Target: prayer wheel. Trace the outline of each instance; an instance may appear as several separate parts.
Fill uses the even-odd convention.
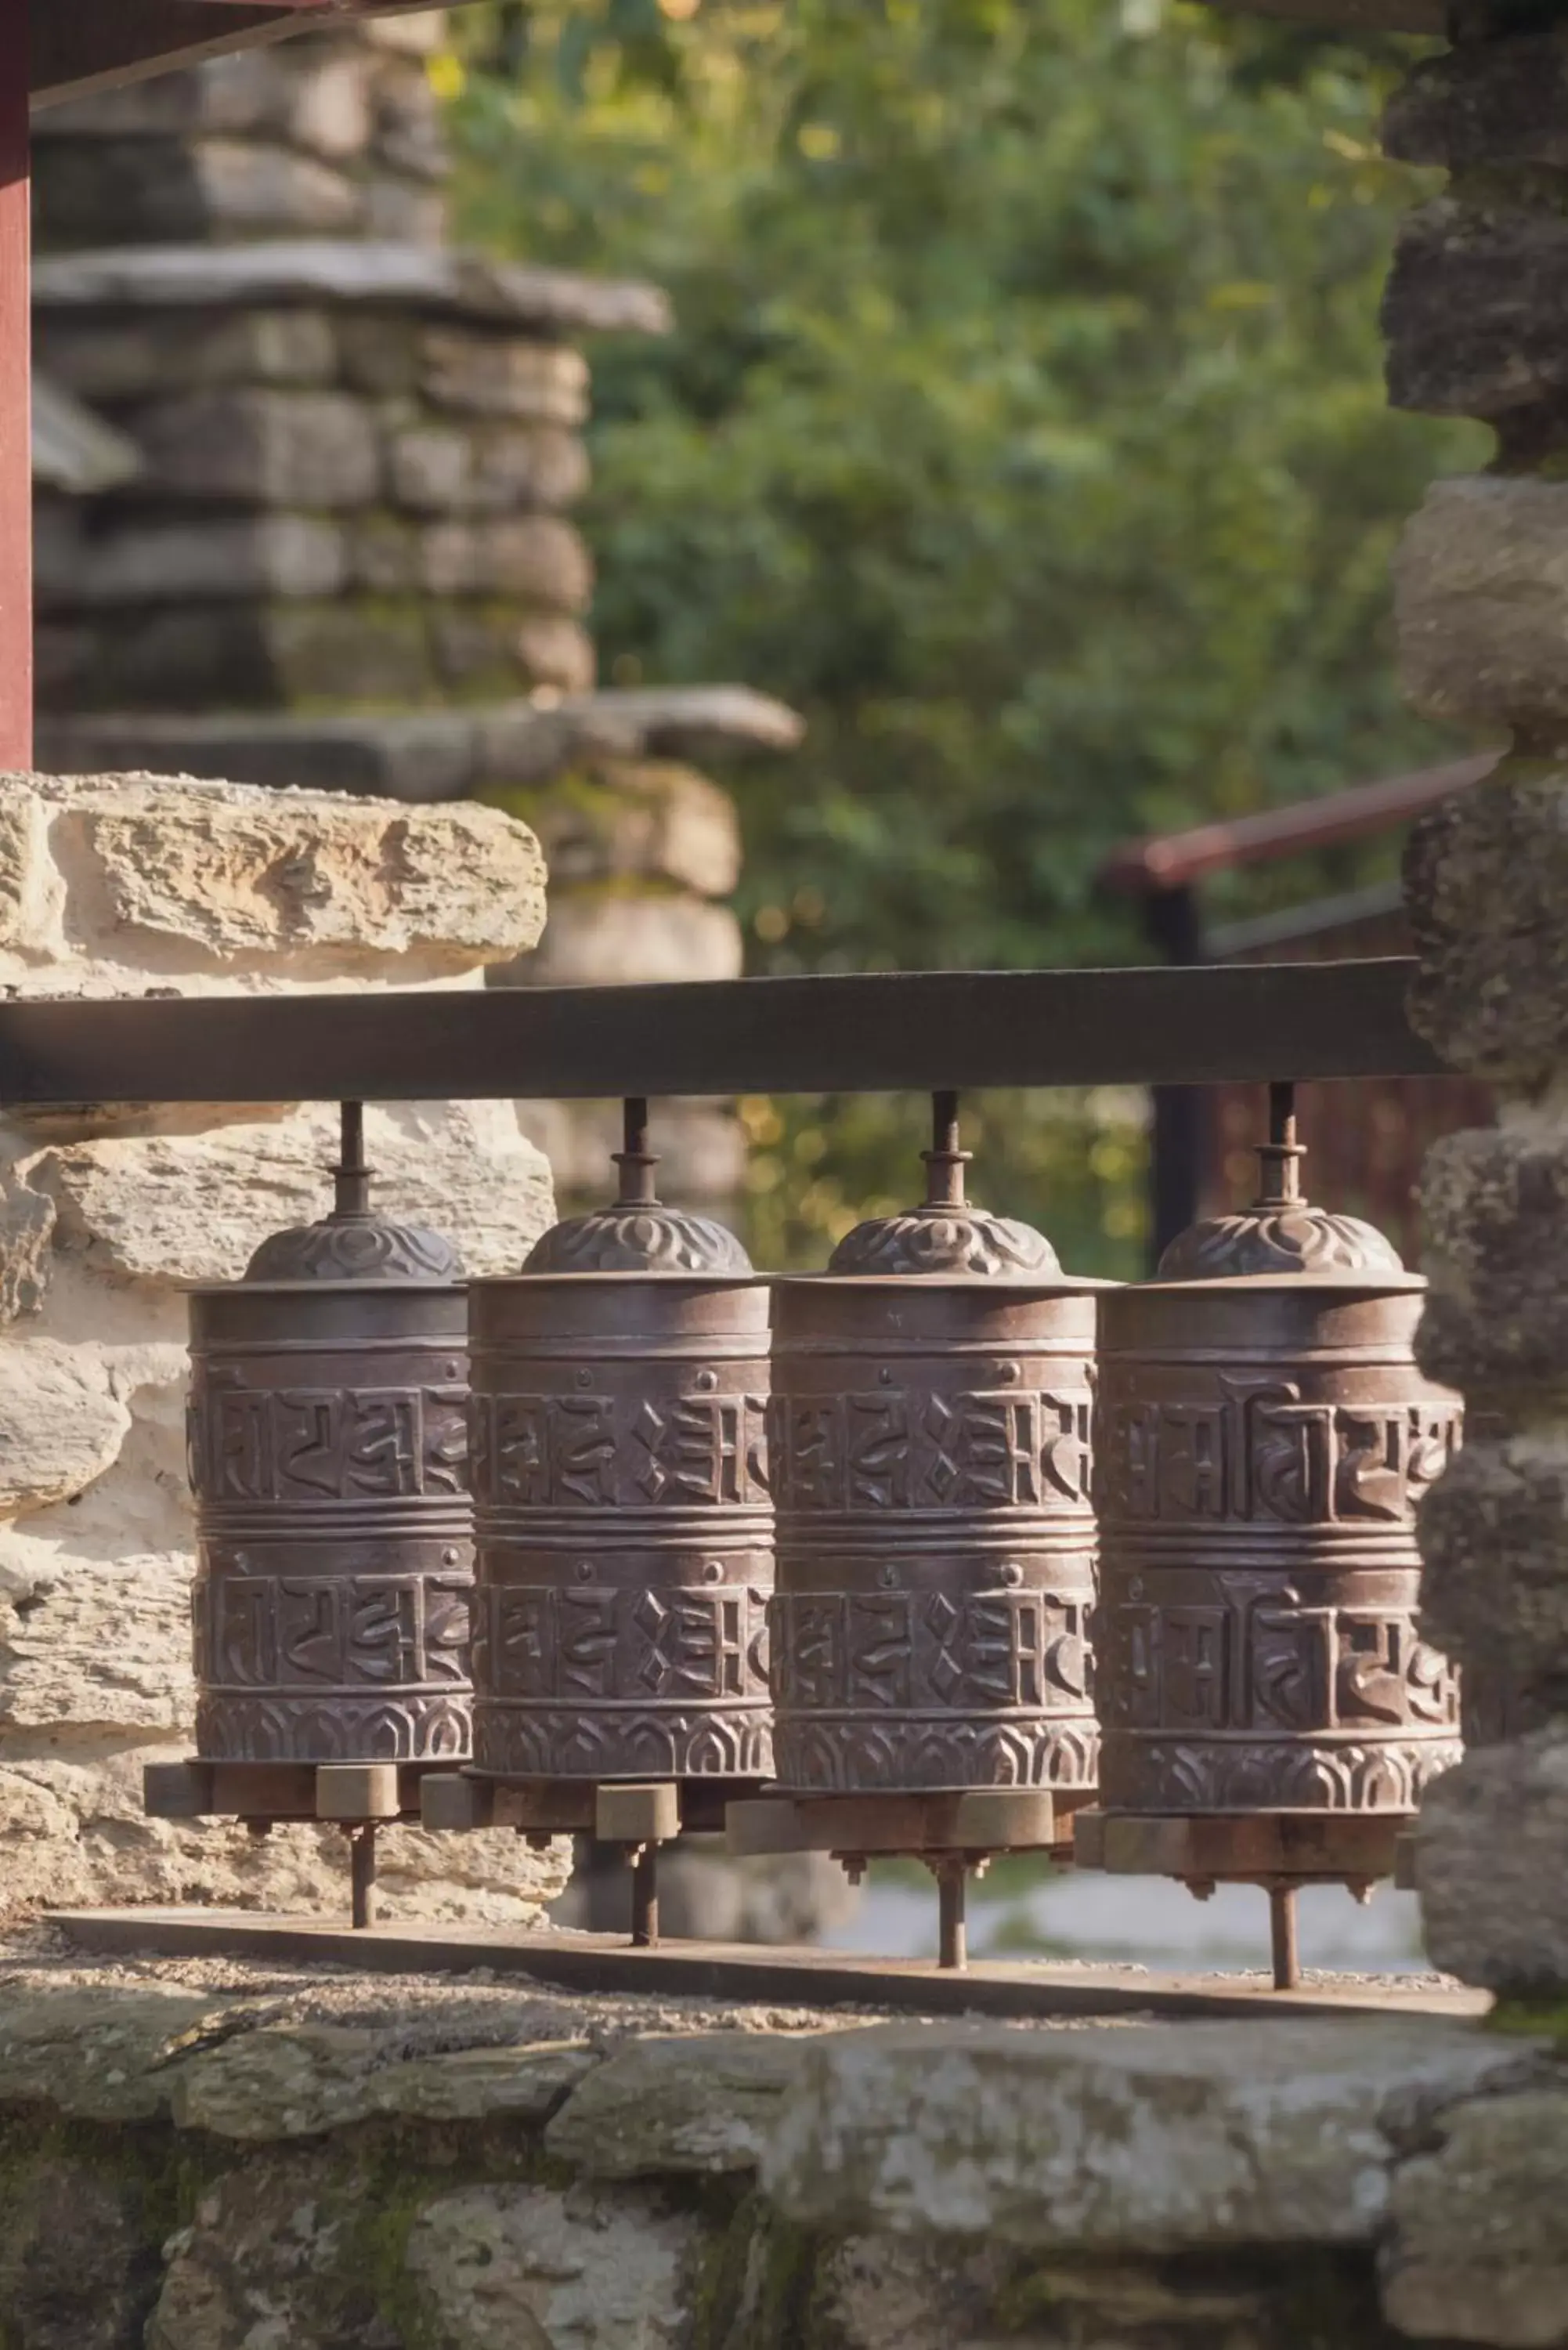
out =
[[[466,1312],[458,1256],[436,1233],[375,1216],[369,1206],[359,1105],[348,1104],[334,1212],[319,1223],[280,1232],[261,1244],[241,1281],[191,1292],[190,1476],[197,1508],[199,1562],[193,1596],[198,1760],[209,1762],[325,1764],[462,1760],[470,1742],[469,1623],[472,1570],[472,1512],[466,1487]]]
[[[1101,1807],[1106,1828],[1118,1814],[1232,1823],[1235,1866],[1219,1836],[1190,1878],[1261,1877],[1249,1822],[1317,1820],[1302,1848],[1317,1856],[1302,1873],[1355,1880],[1361,1869],[1347,1828],[1414,1811],[1428,1783],[1459,1758],[1458,1676],[1418,1633],[1415,1506],[1460,1442],[1460,1400],[1417,1372],[1411,1346],[1425,1287],[1369,1224],[1314,1209],[1302,1198],[1291,1088],[1275,1087],[1261,1194],[1247,1212],[1199,1224],[1170,1245],[1153,1283],[1106,1292],[1100,1309]]]
[[[773,1583],[773,1511],[765,1458],[768,1295],[737,1240],[720,1225],[659,1202],[642,1102],[628,1103],[620,1197],[613,1206],[556,1226],[534,1249],[519,1276],[474,1282],[471,1290],[473,1468],[478,1546],[474,1771],[499,1781],[756,1779],[771,1770],[765,1617]]]
[[[861,1225],[838,1246],[825,1274],[775,1283],[771,1450],[778,1512],[778,1581],[772,1639],[777,1780],[799,1795],[1037,1787],[1086,1797],[1095,1788],[1097,1744],[1090,1658],[1096,1541],[1090,1493],[1095,1290],[1065,1277],[1042,1235],[966,1203],[954,1096],[938,1096],[926,1201],[906,1214]]]

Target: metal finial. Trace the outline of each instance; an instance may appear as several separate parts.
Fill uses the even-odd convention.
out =
[[[393,1221],[376,1212],[370,1201],[371,1172],[365,1156],[364,1103],[348,1099],[340,1105],[339,1153],[333,1173],[335,1202],[327,1215],[313,1224],[291,1228],[268,1237],[253,1254],[244,1278],[249,1283],[320,1281],[449,1283],[462,1278],[462,1267],[457,1250],[441,1235],[414,1223]]]
[[[656,1173],[660,1159],[649,1148],[649,1108],[647,1097],[632,1097],[623,1102],[623,1148],[612,1155],[619,1177],[617,1199],[610,1205],[554,1225],[535,1245],[522,1269],[528,1274],[641,1273],[688,1273],[744,1276],[752,1274],[751,1263],[736,1236],[712,1220],[665,1206],[658,1198]]]
[[[872,1219],[854,1228],[834,1251],[827,1270],[833,1274],[1054,1279],[1061,1270],[1050,1243],[1030,1226],[996,1216],[967,1201],[964,1171],[971,1155],[961,1148],[958,1092],[940,1089],[931,1096],[931,1146],[921,1154],[927,1171],[926,1197],[920,1204],[894,1216]]]
[[[1303,1195],[1300,1170],[1307,1151],[1298,1139],[1294,1084],[1278,1081],[1270,1085],[1268,1139],[1259,1145],[1260,1183],[1257,1197],[1243,1212],[1200,1220],[1171,1243],[1159,1261],[1158,1279],[1183,1281],[1304,1274],[1401,1274],[1401,1258],[1383,1234],[1364,1220],[1319,1208]]]

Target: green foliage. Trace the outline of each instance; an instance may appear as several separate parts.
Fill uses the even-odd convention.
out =
[[[1384,403],[1376,316],[1397,218],[1423,187],[1375,152],[1381,92],[1411,43],[1349,48],[1322,36],[1236,23],[1179,0],[540,0],[462,16],[469,71],[456,108],[472,234],[539,259],[658,278],[675,298],[674,337],[596,351],[595,486],[587,518],[601,573],[595,627],[613,679],[746,680],[796,703],[810,720],[803,753],[739,776],[748,857],[743,901],[757,969],[1023,966],[1141,956],[1136,911],[1096,890],[1096,868],[1117,840],[1361,781],[1446,747],[1399,709],[1388,651],[1388,557],[1432,473],[1475,458],[1471,430],[1392,417]],[[1062,1177],[1061,1122],[1011,1116],[998,1180],[1014,1195],[1033,1183],[1043,1150]],[[878,1187],[836,1110],[827,1177],[853,1194]],[[1362,876],[1254,877],[1231,910]]]

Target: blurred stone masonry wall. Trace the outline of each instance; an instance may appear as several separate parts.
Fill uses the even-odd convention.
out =
[[[447,156],[427,67],[441,22],[430,15],[308,35],[42,113],[36,126],[36,350],[40,379],[118,433],[136,469],[87,497],[41,491],[36,515],[40,762],[56,772],[165,771],[429,801],[503,795],[538,829],[556,877],[544,951],[502,983],[711,978],[739,972],[742,941],[729,905],[740,861],[733,806],[700,769],[704,757],[793,745],[801,727],[784,706],[742,688],[595,691],[591,557],[567,514],[587,485],[587,337],[666,331],[669,309],[658,289],[494,261],[444,243]],[[741,1138],[724,1113],[685,1104],[660,1117],[671,1190],[720,1198],[739,1188]],[[569,1194],[604,1191],[614,1114],[545,1104],[525,1113]]]
[[[1422,1180],[1431,1292],[1417,1346],[1423,1369],[1466,1393],[1467,1446],[1422,1507],[1423,1615],[1428,1636],[1464,1668],[1471,1752],[1428,1795],[1420,1825],[1417,1871],[1431,1958],[1473,1984],[1560,1998],[1568,1986],[1568,26],[1508,0],[1470,0],[1453,11],[1454,47],[1417,68],[1388,106],[1384,142],[1396,160],[1448,169],[1448,187],[1408,219],[1385,303],[1390,392],[1396,406],[1482,420],[1495,428],[1499,454],[1488,473],[1438,483],[1407,531],[1397,566],[1397,615],[1404,681],[1416,707],[1511,747],[1489,781],[1426,817],[1408,847],[1407,893],[1420,965],[1411,1009],[1416,1025],[1450,1066],[1496,1086],[1502,1101],[1497,1128],[1450,1137],[1430,1153]]]
[[[34,1116],[13,1105],[0,1125],[0,1910],[71,1900],[230,1900],[277,1908],[342,1908],[346,1865],[342,1839],[315,1829],[281,1829],[258,1845],[233,1827],[171,1825],[141,1816],[141,1765],[191,1751],[192,1524],[184,1460],[187,1282],[235,1278],[266,1233],[327,1211],[337,1139],[330,1108],[99,1107]],[[0,986],[9,995],[63,997],[479,987],[487,966],[529,950],[544,921],[544,860],[527,828],[493,809],[414,809],[366,799],[118,775],[67,779],[0,775]],[[454,1103],[370,1111],[367,1132],[380,1199],[449,1232],[473,1274],[513,1269],[554,1214],[549,1169],[506,1104]],[[406,1914],[534,1920],[565,1879],[567,1848],[537,1857],[514,1835],[433,1839],[400,1828],[386,1838],[393,1907]]]
[[[158,1981],[25,1967],[0,1986],[0,2122],[7,2139],[7,2191],[0,2210],[0,2304],[16,2350],[1399,2350],[1409,2342],[1560,2350],[1568,2319],[1562,2185],[1568,2152],[1568,2082],[1545,2046],[1458,2022],[1401,2016],[1038,2028],[846,2020],[800,2010],[555,1997],[530,1984],[271,1978],[261,2000],[161,1969]]]

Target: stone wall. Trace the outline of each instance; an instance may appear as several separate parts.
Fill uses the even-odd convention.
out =
[[[1473,1983],[1559,1993],[1568,1983],[1568,962],[1563,926],[1568,879],[1568,372],[1561,332],[1563,269],[1568,265],[1568,26],[1547,29],[1549,13],[1479,1],[1455,13],[1456,46],[1418,66],[1389,104],[1385,137],[1391,156],[1449,170],[1448,187],[1412,215],[1402,236],[1385,308],[1390,394],[1397,406],[1481,420],[1496,431],[1498,457],[1487,473],[1436,484],[1406,536],[1397,566],[1397,612],[1404,681],[1417,708],[1511,747],[1484,785],[1441,806],[1416,828],[1407,862],[1407,895],[1420,967],[1411,1006],[1414,1024],[1450,1065],[1499,1088],[1498,1128],[1450,1137],[1430,1154],[1423,1180],[1430,1295],[1417,1346],[1423,1369],[1467,1395],[1467,1445],[1422,1507],[1423,1615],[1428,1636],[1465,1669],[1475,1750],[1431,1792],[1421,1822],[1417,1865],[1429,1953]]]
[[[40,214],[52,243],[79,246],[187,241],[226,242],[265,234],[366,236],[440,244],[445,233],[448,157],[425,63],[442,36],[440,12],[380,19],[345,37],[307,37],[245,51],[51,109],[41,118],[33,169]]]
[[[50,412],[74,401],[76,443],[107,426],[124,462],[78,496],[41,486],[36,516],[40,761],[57,772],[170,771],[427,800],[481,795],[524,815],[549,841],[561,887],[542,956],[506,983],[732,977],[742,967],[742,937],[729,904],[740,857],[733,811],[700,763],[799,740],[794,713],[742,688],[595,690],[591,556],[569,514],[587,484],[587,344],[596,335],[662,333],[669,309],[659,290],[493,260],[443,241],[447,154],[425,55],[440,35],[435,16],[337,26],[45,112],[36,127],[40,255],[35,275],[36,355]],[[660,1118],[673,1191],[716,1201],[739,1191],[742,1141],[727,1116],[686,1105]],[[614,1114],[545,1104],[526,1113],[574,1197],[604,1193]]]
[[[326,1212],[337,1138],[330,1108],[80,1107],[35,1116],[13,1103],[0,1127],[0,1894],[6,1909],[62,1900],[231,1899],[285,1907],[342,1906],[342,1845],[324,1832],[281,1829],[262,1845],[232,1829],[149,1822],[140,1814],[141,1764],[188,1752],[192,1713],[188,1595],[194,1563],[184,1461],[185,1314],[182,1283],[235,1277],[269,1231]],[[366,800],[114,775],[66,781],[40,775],[0,777],[0,985],[10,994],[60,997],[478,986],[487,964],[528,949],[544,923],[544,865],[535,839],[519,824],[487,808],[412,809]],[[384,1200],[449,1232],[473,1272],[513,1270],[553,1213],[549,1170],[506,1105],[454,1103],[370,1111],[368,1138]],[[566,1850],[537,1859],[514,1836],[431,1841],[400,1829],[386,1838],[393,1905],[419,1913],[532,1918],[565,1878]]]
[[[1547,2049],[1461,2024],[1389,2018],[1105,2028],[841,2023],[809,2013],[588,2002],[430,1981],[366,1987],[272,1976],[257,1990],[117,1984],[81,1973],[13,1973],[0,1997],[0,2124],[7,2190],[0,2220],[0,2310],[11,2350],[1394,2350],[1411,2341],[1549,2350],[1568,2341],[1568,2248],[1560,2187],[1568,2154],[1568,2078]]]

